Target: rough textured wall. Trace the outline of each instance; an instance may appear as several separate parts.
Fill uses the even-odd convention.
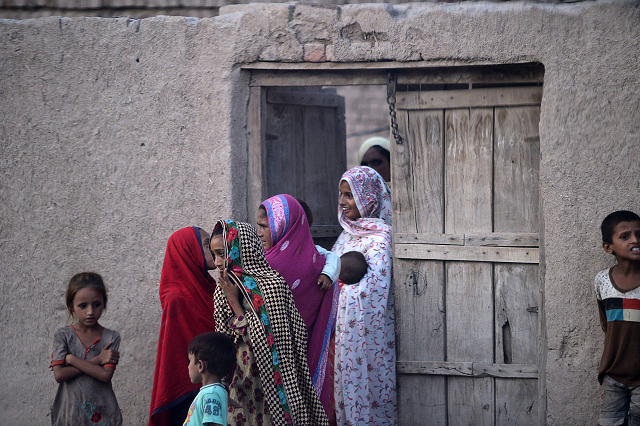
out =
[[[217,16],[220,7],[231,4],[248,3],[284,3],[288,0],[154,0],[0,0],[0,18],[19,19],[37,18],[48,16],[60,16],[71,17],[86,16],[109,17],[121,16],[139,19],[162,15],[200,17],[198,18]],[[318,0],[313,3],[345,5],[346,4],[371,3],[405,3],[418,0]],[[586,0],[534,0],[541,3],[557,3],[581,1]],[[452,2],[449,0],[429,0],[435,2]]]
[[[640,111],[640,50],[639,3],[635,1],[559,5],[467,3],[327,7],[304,4],[227,6],[219,17],[197,21],[166,17],[135,22],[111,19],[48,19],[0,23],[0,128],[2,155],[0,174],[0,255],[5,265],[0,274],[2,341],[0,362],[3,384],[0,396],[0,422],[46,424],[47,407],[56,389],[47,367],[53,330],[63,324],[62,289],[70,274],[85,268],[102,272],[111,288],[112,302],[104,323],[123,333],[123,356],[114,384],[128,424],[143,424],[148,411],[160,309],[156,295],[165,241],[174,229],[196,222],[209,226],[218,215],[246,215],[244,192],[247,80],[236,64],[258,60],[300,62],[310,50],[324,49],[328,61],[456,60],[474,63],[542,62],[546,68],[541,117],[541,196],[543,201],[547,348],[546,358],[547,424],[595,424],[599,393],[595,376],[602,343],[592,285],[594,273],[613,262],[601,251],[597,225],[607,213],[620,207],[640,211]],[[28,406],[34,398],[42,403]]]
[[[235,23],[228,17],[194,24],[180,18],[128,22],[123,19],[45,19],[3,23],[0,32],[0,138],[1,142],[0,185],[0,257],[4,265],[0,273],[0,322],[3,343],[0,348],[0,425],[45,424],[56,386],[48,369],[54,329],[65,324],[64,289],[71,275],[86,269],[102,273],[109,289],[110,302],[102,323],[122,334],[121,361],[113,382],[127,425],[144,425],[148,412],[161,310],[157,294],[166,240],[174,230],[195,224],[210,230],[215,220],[224,216],[245,217],[246,207],[243,178],[231,182],[231,168],[244,177],[243,166],[234,167],[232,162],[244,161],[244,153],[230,160],[230,150],[246,151],[244,139],[233,133],[232,121],[246,110],[244,100],[237,110],[233,99],[247,94],[247,83],[232,66]],[[228,39],[227,45],[216,45],[209,40]]]

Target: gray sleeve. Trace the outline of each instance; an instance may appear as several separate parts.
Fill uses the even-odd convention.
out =
[[[64,360],[69,353],[67,337],[65,332],[63,328],[58,328],[54,334],[54,340],[52,354],[52,362]]]

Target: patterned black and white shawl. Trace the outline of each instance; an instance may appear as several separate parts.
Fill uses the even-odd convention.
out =
[[[307,334],[305,324],[295,306],[292,294],[285,280],[266,261],[261,243],[254,228],[245,222],[219,221],[214,229],[222,226],[227,260],[227,267],[230,271],[229,277],[239,288],[242,295],[251,338],[251,347],[257,362],[264,393],[274,425],[328,425],[328,419],[310,378],[307,361]],[[241,338],[229,327],[229,321],[234,315],[222,290],[219,285],[214,293],[216,330],[237,339]]]

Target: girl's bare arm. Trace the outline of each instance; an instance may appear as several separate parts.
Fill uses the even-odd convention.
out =
[[[69,353],[66,357],[67,367],[56,367],[65,369],[72,368],[106,383],[110,383],[115,369],[94,364],[93,362],[81,359]],[[70,374],[70,372],[63,371],[61,375]],[[69,380],[71,377],[61,380],[64,381]],[[57,375],[55,380],[58,380]],[[54,375],[55,373],[55,367],[54,368]]]

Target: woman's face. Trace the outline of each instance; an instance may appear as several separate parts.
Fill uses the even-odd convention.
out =
[[[270,228],[267,216],[266,211],[262,209],[258,209],[257,216],[257,226],[258,224],[257,234],[262,242],[263,248],[267,252],[272,246],[272,242]]]
[[[344,179],[340,184],[340,188],[339,205],[342,209],[346,217],[352,220],[355,220],[361,217],[360,213],[357,207],[350,186]]]
[[[384,180],[386,182],[390,182],[391,179],[390,174],[390,164],[388,159],[379,151],[384,148],[373,146],[367,150],[361,161],[361,166],[367,166],[372,168],[378,172]]]
[[[211,238],[210,247],[211,253],[213,254],[215,267],[220,270],[223,270],[225,266],[225,247],[223,237],[222,235],[215,235]]]
[[[200,236],[204,254],[205,262],[207,270],[215,269],[215,265],[213,257],[209,250],[210,238],[207,232],[200,228]]]

